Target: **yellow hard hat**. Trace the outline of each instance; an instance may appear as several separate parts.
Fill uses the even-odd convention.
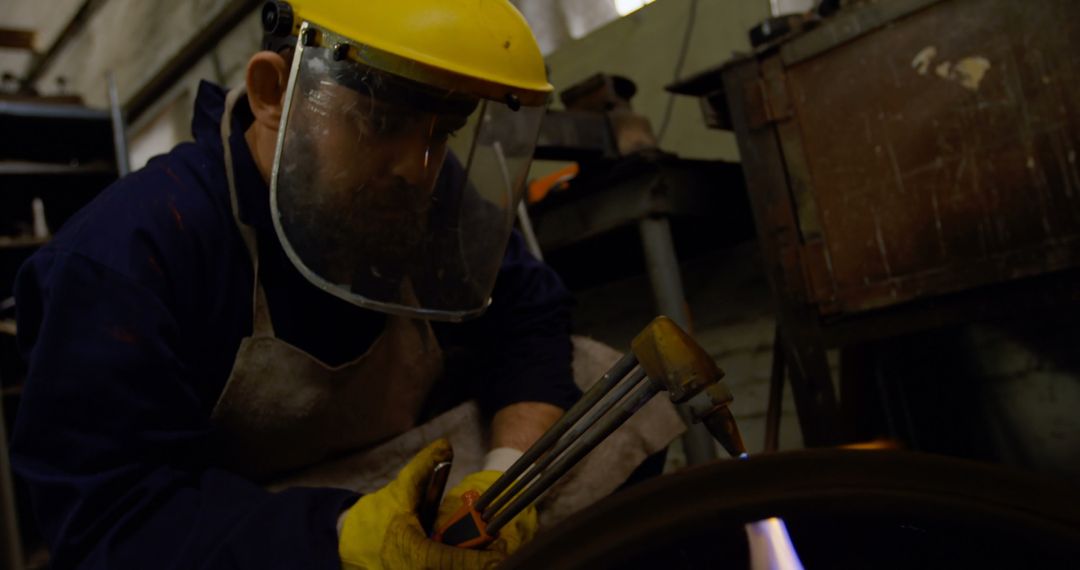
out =
[[[522,15],[506,0],[293,0],[289,2],[266,2],[262,14],[264,28],[270,34],[283,37],[310,34],[301,40],[314,45],[325,40],[319,35],[322,29],[349,40],[350,46],[342,46],[343,55],[373,68],[444,89],[467,91],[491,99],[509,99],[532,106],[545,104],[554,88],[547,80],[545,65],[536,40]]]

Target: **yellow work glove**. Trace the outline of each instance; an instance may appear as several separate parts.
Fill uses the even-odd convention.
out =
[[[509,556],[534,537],[538,529],[538,516],[534,506],[530,505],[520,513],[499,531],[495,541],[488,545],[484,550],[501,552]],[[441,529],[449,523],[450,519],[463,505],[462,495],[470,490],[475,490],[481,494],[503,474],[498,471],[488,470],[470,474],[456,486],[447,491],[439,509],[435,529]]]
[[[439,439],[420,452],[401,470],[396,479],[378,491],[362,497],[346,511],[339,537],[339,554],[344,570],[463,570],[492,569],[506,556],[499,552],[465,550],[437,543],[425,535],[417,517],[416,510],[435,465],[452,457],[449,440]]]

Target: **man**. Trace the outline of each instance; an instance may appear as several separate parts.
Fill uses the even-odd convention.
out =
[[[429,469],[450,452],[444,441],[426,448],[388,485],[368,496],[331,488],[298,487],[271,494],[261,486],[325,461],[370,448],[410,429],[440,410],[441,394],[475,398],[492,417],[489,466],[462,484],[483,489],[580,395],[570,378],[569,297],[556,276],[527,253],[511,226],[548,94],[543,61],[525,22],[507,1],[269,2],[262,12],[270,41],[247,65],[246,91],[200,86],[193,124],[194,139],[107,189],[25,265],[16,283],[20,341],[29,362],[29,376],[13,439],[14,468],[28,486],[55,568],[379,568],[471,568],[493,564],[529,538],[536,525],[536,512],[526,511],[488,551],[463,551],[429,541],[416,523],[415,505]],[[462,138],[457,156],[448,151],[452,137]]]

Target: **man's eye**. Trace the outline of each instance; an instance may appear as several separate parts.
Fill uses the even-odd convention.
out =
[[[432,135],[444,139],[452,137],[456,137],[458,132],[465,127],[465,121],[449,120],[437,120],[432,126]]]
[[[449,138],[456,137],[458,129],[452,129],[436,128],[431,137],[436,140],[443,141]]]

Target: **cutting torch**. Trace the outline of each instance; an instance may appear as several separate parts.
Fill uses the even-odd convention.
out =
[[[674,404],[686,404],[693,422],[702,422],[728,453],[735,457],[745,457],[746,450],[729,406],[734,397],[722,380],[724,374],[701,346],[669,318],[660,315],[632,340],[630,351],[622,357],[546,432],[499,478],[485,492],[469,491],[462,496],[463,506],[431,536],[437,541],[464,548],[480,548],[494,540],[500,530],[519,513],[539,498],[584,457],[660,392],[666,391]]]

